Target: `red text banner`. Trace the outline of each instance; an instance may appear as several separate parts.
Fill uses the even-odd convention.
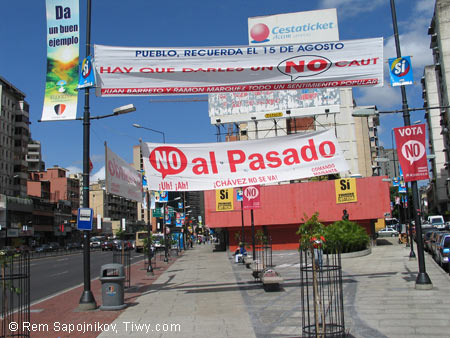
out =
[[[356,40],[269,46],[260,46],[168,48],[122,47],[95,45],[95,68],[99,87],[96,91],[98,95],[111,96],[215,93],[336,87],[371,86],[383,86],[383,38]]]
[[[327,130],[306,134],[296,134],[272,138],[248,141],[195,144],[173,144],[141,143],[141,147],[147,180],[150,190],[182,191],[193,191],[221,189],[271,183],[344,172],[348,170],[348,166],[343,156],[333,131]]]
[[[397,153],[400,165],[403,172],[404,180],[406,182],[429,179],[428,168],[428,164],[426,154],[425,124],[421,124],[417,125],[413,125],[399,128],[394,128],[395,137],[397,146]]]

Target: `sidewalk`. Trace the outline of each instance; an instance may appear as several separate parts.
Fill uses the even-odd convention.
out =
[[[301,290],[299,276],[299,256],[297,251],[281,251],[272,253],[275,269],[285,278],[281,292],[265,292],[260,283],[254,282],[251,271],[241,264],[236,264],[230,253],[213,251],[213,245],[196,245],[193,250],[187,251],[170,265],[159,261],[154,276],[147,276],[142,261],[133,267],[132,288],[126,294],[127,309],[120,311],[109,311],[73,312],[78,303],[82,287],[58,296],[32,307],[32,323],[50,323],[58,320],[62,323],[77,323],[104,324],[92,333],[92,328],[85,333],[48,332],[34,333],[32,337],[136,337],[298,337],[301,333]],[[353,337],[413,337],[448,337],[450,330],[450,277],[425,253],[427,272],[433,283],[433,290],[415,290],[415,281],[418,269],[418,261],[409,261],[409,248],[387,240],[388,245],[379,245],[372,248],[372,253],[365,257],[342,259],[346,331]],[[94,281],[92,286],[97,303],[101,303],[99,281]]]
[[[129,308],[114,321],[118,328],[118,332],[104,332],[99,337],[187,337],[205,338],[218,337],[237,337],[248,338],[255,337],[251,322],[238,285],[226,252],[213,252],[213,244],[195,245],[193,250],[187,251],[184,256],[179,259],[152,284],[150,290],[136,300],[136,305]],[[168,329],[170,332],[161,332]]]
[[[76,312],[84,287],[85,286],[81,285],[35,304],[31,306],[31,316],[30,323],[36,326],[31,329],[31,338],[75,337],[92,338],[96,337],[125,310],[117,311],[105,311],[97,310],[82,312]],[[176,256],[170,259],[168,263],[164,263],[157,254],[156,261],[152,260],[154,271],[154,275],[147,275],[146,268],[143,260],[136,263],[131,266],[131,287],[125,290],[125,302],[132,306],[135,304],[136,298],[149,289],[151,285],[163,272],[169,268],[177,258]],[[98,306],[102,305],[101,286],[101,282],[97,279],[91,281],[91,289]]]

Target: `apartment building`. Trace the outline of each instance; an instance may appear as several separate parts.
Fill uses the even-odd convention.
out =
[[[28,164],[26,159],[30,137],[29,124],[29,106],[25,99],[25,94],[5,79],[0,76],[0,178],[0,194],[4,194],[9,196],[26,197],[27,193],[27,178]]]
[[[450,137],[449,133],[450,127],[449,107],[450,87],[450,75],[446,70],[448,61],[450,66],[450,23],[448,19],[450,16],[450,0],[436,0],[434,14],[428,32],[430,36],[430,46],[433,56],[433,65],[425,67],[423,76],[421,80],[423,89],[424,108],[443,107],[439,109],[426,109],[425,117],[428,125],[429,147],[429,152],[432,156],[431,161],[431,180],[430,185],[427,191],[428,209],[430,213],[437,213],[444,214],[449,211],[449,203],[450,189],[449,185],[450,159]]]

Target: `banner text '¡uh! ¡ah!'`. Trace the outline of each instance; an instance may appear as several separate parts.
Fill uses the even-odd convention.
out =
[[[247,155],[245,151],[239,149],[231,150],[227,150],[226,155],[228,160],[229,172],[234,173],[240,170],[245,170],[256,171],[271,168],[278,168],[283,165],[290,166],[306,162],[317,161],[321,158],[332,158],[336,153],[336,148],[333,142],[329,141],[323,141],[317,147],[313,139],[309,139],[307,144],[298,149],[294,148],[287,148],[282,151],[270,151],[263,153],[252,153]],[[188,166],[188,161],[186,155],[179,148],[168,146],[154,148],[149,157],[149,162],[154,169],[162,174],[163,178],[169,175],[175,175],[184,171]],[[191,161],[192,174],[199,175],[219,174],[215,151],[211,151],[208,155],[208,159],[204,157],[195,157]]]

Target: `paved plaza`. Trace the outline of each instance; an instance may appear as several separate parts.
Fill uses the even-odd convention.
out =
[[[273,264],[284,279],[283,287],[277,292],[265,292],[260,283],[254,281],[250,270],[241,264],[234,263],[234,257],[228,252],[213,252],[213,247],[208,244],[194,247],[177,260],[129,307],[113,322],[120,331],[102,333],[99,337],[127,337],[144,337],[149,335],[135,329],[144,330],[142,324],[153,325],[160,324],[159,330],[169,329],[169,325],[180,324],[172,327],[178,332],[157,332],[152,325],[151,337],[299,337],[301,333],[301,295],[298,251],[281,251],[273,253]],[[417,261],[409,261],[409,249],[389,239],[378,242],[386,244],[374,246],[371,253],[363,257],[342,259],[346,332],[352,337],[448,337],[450,328],[448,312],[450,308],[450,277],[425,254],[427,271],[433,283],[433,290],[415,290],[415,281],[418,265]]]

